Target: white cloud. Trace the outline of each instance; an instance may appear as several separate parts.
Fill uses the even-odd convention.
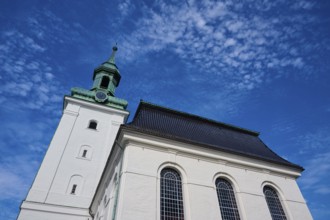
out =
[[[21,178],[20,174],[16,174],[3,168],[0,168],[0,186],[1,184],[0,191],[1,195],[1,200],[9,199],[21,199],[24,195],[27,192],[25,191],[28,187],[25,180]],[[15,190],[13,190],[13,183],[15,183]]]
[[[144,16],[136,21],[136,28],[121,44],[123,57],[129,61],[134,60],[144,54],[164,50],[171,50],[188,63],[193,62],[207,64],[206,71],[211,74],[215,74],[221,70],[222,75],[230,84],[235,85],[240,89],[252,89],[257,87],[261,84],[283,76],[281,74],[285,68],[290,67],[301,71],[307,64],[303,55],[305,46],[312,43],[308,40],[300,37],[306,27],[312,28],[313,19],[300,17],[300,11],[287,15],[283,14],[273,16],[262,12],[279,6],[276,10],[295,4],[284,1],[272,1],[264,0],[261,8],[257,2],[243,2],[239,4],[230,0],[225,2],[203,1],[176,2],[176,5],[166,1],[160,0],[152,6],[144,6]],[[243,77],[236,77],[252,71],[256,74],[252,75],[256,78],[252,84],[241,81]],[[246,7],[257,9],[256,13],[245,14]],[[278,74],[271,74],[275,69]]]
[[[319,187],[315,190],[316,193],[324,195],[330,194],[330,187],[328,186],[323,186],[325,185],[321,186],[317,186]]]
[[[51,80],[54,79],[54,75],[51,73],[47,72],[46,74],[45,72],[45,76],[47,80]]]
[[[308,160],[306,168],[306,172],[304,174],[303,178],[299,179],[303,189],[312,189],[315,193],[325,194],[330,191],[330,186],[326,186],[322,185],[322,182],[326,179],[330,177],[330,163],[329,165],[330,157],[330,152],[327,153],[315,155],[312,159]]]
[[[43,52],[47,49],[43,47],[36,43],[33,39],[29,37],[25,37],[24,40],[26,44],[27,45],[31,47],[29,48],[35,49],[33,50]]]
[[[49,102],[49,96],[58,97],[63,93],[59,82],[51,71],[52,71],[52,67],[40,58],[44,56],[46,48],[37,44],[33,38],[33,35],[24,34],[16,30],[11,30],[4,33],[1,37],[4,46],[0,47],[0,52],[4,52],[9,48],[12,52],[7,54],[6,56],[0,56],[0,72],[3,82],[0,91],[1,94],[10,98],[1,101],[6,104],[6,108],[23,108],[44,110],[49,105],[53,105],[60,101],[57,98]],[[17,101],[12,102],[13,99]],[[20,98],[25,100],[19,100]]]
[[[0,171],[0,195],[1,193],[0,201],[2,200],[13,199],[18,201],[22,199],[26,194],[32,180],[33,180],[33,176],[31,176],[31,173],[35,173],[38,167],[38,163],[30,156],[21,155],[17,156],[8,157],[1,162]],[[15,185],[15,190],[13,190],[13,182]]]
[[[307,153],[310,151],[323,151],[327,149],[330,144],[330,138],[329,134],[330,132],[330,128],[324,127],[325,128],[320,129],[317,131],[310,133],[305,134],[295,138],[296,142],[298,142],[299,143],[301,147],[300,147],[303,152]]]
[[[292,66],[299,68],[302,68],[304,65],[303,59],[300,57],[298,57],[292,60]]]
[[[296,2],[295,2],[292,7],[293,8],[297,10],[304,9],[309,10],[313,8],[314,6],[315,8],[316,3],[313,1],[304,0],[300,0]]]
[[[133,10],[134,5],[132,4],[130,0],[123,0],[123,2],[122,0],[118,6],[118,10],[120,11],[121,15],[125,17],[126,16],[130,13],[131,10]]]
[[[227,39],[224,43],[224,46],[227,47],[228,47],[236,45],[236,40],[231,38]]]
[[[330,143],[330,136],[329,138],[330,128],[324,127],[315,132],[305,134],[294,138],[295,142],[297,142],[300,148],[299,157],[303,157],[306,158],[305,162],[305,166],[306,170],[303,176],[299,180],[303,189],[307,189],[313,191],[314,193],[323,195],[330,194],[330,185],[324,185],[325,180],[330,178],[330,163],[329,165],[330,157],[330,153],[329,149]]]
[[[242,28],[244,27],[244,23],[240,21],[230,21],[226,23],[227,29],[232,32],[236,33],[237,32]]]

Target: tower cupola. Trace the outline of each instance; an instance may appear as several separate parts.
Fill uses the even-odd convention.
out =
[[[115,63],[115,57],[116,51],[119,49],[115,46],[114,45],[112,53],[110,57],[107,61],[103,63],[94,70],[93,79],[94,83],[93,84],[92,90],[104,90],[109,95],[114,97],[115,89],[118,87],[121,77],[120,73],[116,64]]]
[[[81,88],[72,88],[71,91],[73,97],[89,101],[94,102],[121,109],[126,109],[127,105],[127,101],[119,98],[115,97],[115,91],[119,84],[121,77],[119,70],[115,62],[115,56],[118,49],[116,45],[112,49],[112,53],[109,59],[96,68],[94,69],[93,78],[93,82],[92,89],[88,90]]]

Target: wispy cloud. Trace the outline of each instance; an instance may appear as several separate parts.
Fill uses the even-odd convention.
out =
[[[0,195],[1,193],[0,202],[0,211],[1,209],[0,215],[1,219],[16,219],[19,208],[16,204],[19,204],[26,195],[34,176],[30,174],[35,174],[39,165],[39,159],[37,160],[30,154],[27,155],[8,156],[2,158],[0,164]]]
[[[72,42],[81,42],[80,31],[84,29],[78,23],[68,24],[47,9],[42,11],[35,11],[34,16],[30,17],[17,27],[2,32],[0,36],[1,41],[0,46],[0,79],[3,85],[0,89],[0,93],[3,97],[0,101],[3,104],[9,109],[21,108],[32,109],[58,114],[60,109],[53,109],[58,106],[62,99],[65,92],[57,76],[57,72],[61,70],[59,66],[55,66],[49,59],[54,45]],[[24,29],[19,27],[24,25]]]
[[[130,0],[124,0],[120,2],[118,6],[118,9],[121,15],[121,16],[126,17],[133,9],[134,11],[134,4],[132,4]]]
[[[330,163],[329,165],[330,157],[330,152],[328,152],[329,153],[315,155],[312,159],[308,160],[306,168],[306,173],[305,171],[304,176],[300,181],[301,184],[303,189],[309,189],[313,191],[318,194],[330,194],[330,186],[328,185],[324,185],[324,179],[328,179],[330,175]]]
[[[1,162],[0,175],[0,183],[1,185],[0,190],[1,196],[0,200],[13,199],[17,200],[21,200],[25,196],[27,187],[29,188],[32,179],[30,173],[35,173],[36,169],[38,168],[39,164],[33,157],[29,156],[19,155],[21,156],[15,156],[6,158]],[[13,183],[15,183],[15,187],[13,190]]]
[[[6,207],[6,211],[1,209],[0,219],[15,219],[20,201],[24,198],[33,180],[34,175],[36,172],[54,129],[55,124],[53,120],[57,120],[61,111],[60,106],[65,92],[57,73],[60,69],[51,62],[49,58],[53,44],[65,41],[69,41],[71,37],[75,35],[75,28],[69,31],[69,26],[63,22],[53,14],[45,10],[41,13],[37,12],[34,16],[24,19],[24,22],[11,28],[8,28],[0,33],[0,80],[2,85],[0,88],[0,101],[1,107],[0,112],[2,120],[1,127],[2,131],[0,135],[0,207]],[[13,184],[15,184],[15,188],[13,191]],[[48,25],[45,20],[49,21]]]
[[[182,65],[185,71],[180,72],[180,77],[184,77],[186,81],[192,84],[205,85],[214,82],[221,90],[206,93],[200,90],[196,90],[195,97],[211,100],[218,105],[213,108],[219,112],[236,112],[240,105],[249,94],[265,84],[269,84],[275,80],[293,75],[306,77],[312,73],[309,61],[313,55],[311,51],[317,45],[328,45],[323,41],[316,41],[316,38],[308,38],[304,34],[305,30],[312,31],[313,25],[319,21],[314,15],[307,13],[312,8],[318,5],[312,4],[308,10],[303,6],[299,6],[298,1],[291,2],[285,1],[236,1],[232,0],[222,1],[211,1],[207,0],[197,1],[192,0],[175,2],[159,0],[151,4],[138,2],[139,7],[135,7],[136,3],[131,2],[132,13],[143,15],[136,19],[128,16],[130,25],[134,24],[134,28],[128,30],[119,42],[120,58],[125,63],[133,62],[162,54],[169,54],[177,57],[171,65]],[[198,105],[194,109],[196,114],[202,114],[207,106]],[[287,125],[286,129],[292,131],[294,125]],[[195,72],[202,73],[199,77]],[[163,81],[168,85],[169,81]],[[192,104],[194,100],[189,100]]]
[[[305,166],[306,170],[303,176],[299,181],[301,184],[303,189],[307,189],[317,194],[325,195],[330,193],[330,184],[325,184],[325,180],[330,178],[330,163],[329,165],[330,157],[330,148],[329,150],[330,142],[330,136],[329,138],[330,129],[326,127],[321,127],[318,131],[307,133],[295,138],[295,140],[300,149],[298,153],[299,156],[305,158]]]
[[[294,118],[287,119],[289,118],[282,118],[280,119],[275,121],[275,123],[273,123],[271,127],[273,132],[286,133],[294,132],[297,126],[296,123],[297,122],[292,119]]]
[[[330,128],[324,127],[323,128],[316,131],[295,137],[295,142],[299,143],[300,149],[299,154],[308,154],[312,151],[324,152],[327,151],[330,145]]]
[[[143,10],[144,16],[136,21],[136,29],[122,43],[123,52],[126,59],[133,60],[142,54],[166,50],[170,50],[186,61],[204,67],[206,72],[226,78],[234,89],[240,89],[249,90],[278,77],[283,77],[286,69],[291,68],[293,72],[300,72],[309,62],[304,58],[308,53],[309,44],[321,44],[325,42],[309,42],[313,40],[302,37],[306,28],[312,29],[312,24],[317,21],[312,15],[304,14],[305,10],[313,8],[315,4],[307,1],[296,1],[292,2],[282,1],[248,1],[244,2],[228,1],[184,1],[174,4],[160,0],[151,6],[145,5]],[[290,13],[281,13],[281,8],[289,9]],[[270,12],[271,9],[279,13]]]

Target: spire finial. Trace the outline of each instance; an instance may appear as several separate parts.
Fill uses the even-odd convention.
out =
[[[113,63],[111,64],[115,64],[115,56],[117,49],[118,51],[117,42],[114,47],[113,45],[112,52],[112,53],[110,57],[108,62]]]

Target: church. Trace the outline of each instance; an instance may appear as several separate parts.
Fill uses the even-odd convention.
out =
[[[114,47],[110,58],[94,70],[92,89],[72,88],[70,97],[65,95],[63,113],[59,124],[26,198],[21,205],[18,220],[182,220],[309,220],[313,219],[296,181],[304,169],[300,166],[283,159],[262,142],[257,132],[194,115],[141,101],[131,122],[126,122],[130,112],[126,111],[127,101],[116,97],[115,90],[119,85],[121,77],[119,70],[115,63],[115,54],[118,47]]]

